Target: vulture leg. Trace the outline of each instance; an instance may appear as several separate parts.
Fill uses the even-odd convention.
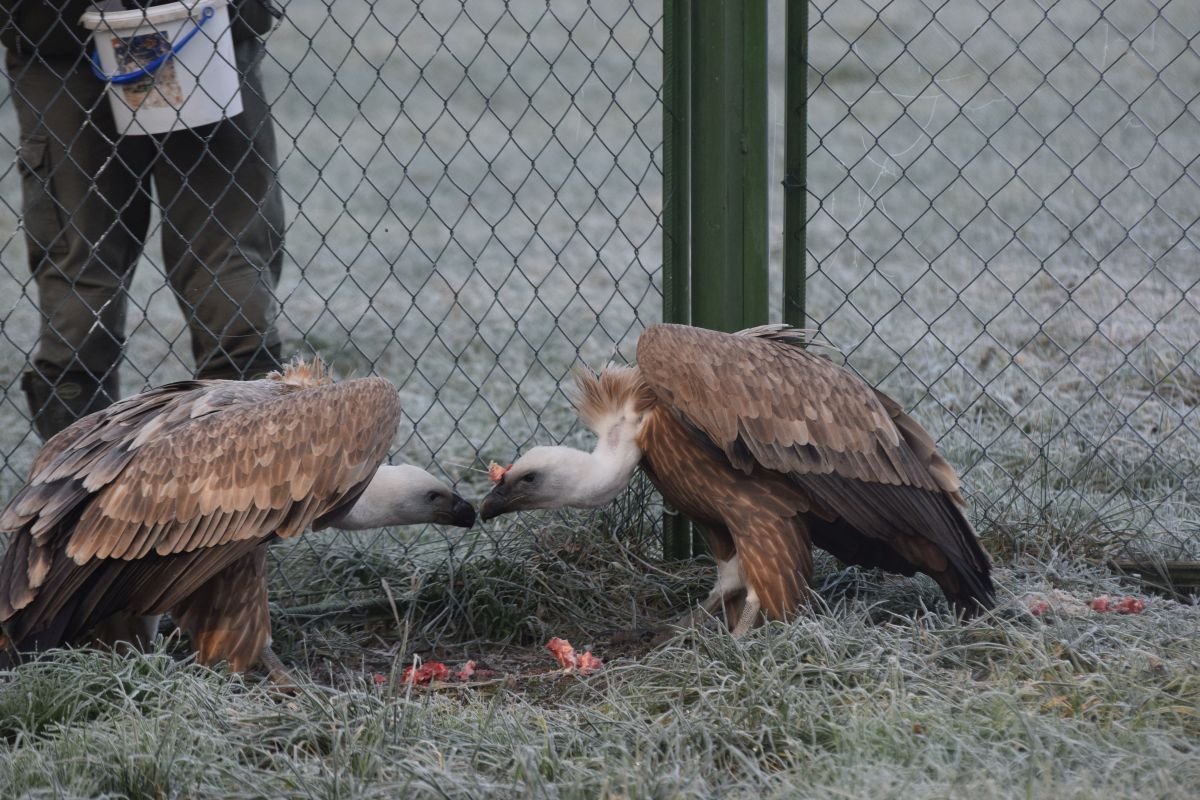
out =
[[[727,560],[717,559],[717,579],[713,588],[705,600],[685,614],[672,624],[676,627],[696,627],[724,608],[727,614],[727,620],[731,620],[735,611],[733,607],[739,599],[739,595],[745,592],[745,583],[740,568],[738,556],[736,552]]]
[[[807,527],[800,515],[783,518],[768,514],[759,513],[744,515],[730,526],[746,587],[745,604],[732,630],[733,636],[741,636],[757,624],[760,610],[770,619],[785,620],[791,619],[807,598],[812,570],[811,546]]]
[[[735,638],[739,638],[749,631],[758,623],[761,604],[756,593],[752,588],[746,591],[744,603],[740,614],[731,631],[731,635]]]
[[[268,643],[263,648],[260,657],[263,664],[268,669],[268,679],[278,689],[284,692],[294,693],[298,690],[294,679],[283,663],[273,651]]]
[[[96,626],[92,632],[92,644],[106,646],[120,651],[128,647],[138,651],[144,651],[152,644],[157,633],[161,615],[142,616],[121,613],[113,615]]]
[[[745,581],[730,531],[722,525],[708,524],[702,528],[709,550],[716,561],[716,583],[701,603],[667,627],[697,627],[724,608],[727,621],[740,614],[742,596],[745,592]]]
[[[269,649],[271,637],[266,587],[266,545],[262,545],[227,566],[171,610],[171,615],[177,625],[187,633],[198,653],[198,662],[209,665],[225,660],[233,672],[242,672],[255,664]],[[271,652],[274,664],[268,663],[274,681],[276,669],[283,668]]]

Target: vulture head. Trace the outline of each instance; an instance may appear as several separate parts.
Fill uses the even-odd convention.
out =
[[[351,530],[429,523],[471,528],[476,518],[475,509],[445,483],[423,469],[409,465],[381,465],[359,498],[349,507],[323,521],[325,526]]]
[[[507,468],[495,470],[491,477],[495,485],[481,503],[480,516],[485,520],[507,513],[525,510],[564,508],[588,508],[603,505],[615,498],[629,483],[642,458],[638,440],[652,399],[645,390],[636,370],[628,367],[609,366],[598,375],[585,371],[575,372],[577,387],[575,400],[580,418],[597,437],[595,449],[587,452],[564,446],[540,446],[532,448]]]
[[[590,507],[602,505],[617,495],[627,483],[632,473],[632,467],[627,474],[613,474],[612,465],[601,463],[593,454],[563,446],[540,446],[531,449],[504,471],[480,506],[481,518],[487,520],[502,514],[520,511],[569,507]]]

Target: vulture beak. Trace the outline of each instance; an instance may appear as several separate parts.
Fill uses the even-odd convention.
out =
[[[467,528],[472,527],[476,519],[476,512],[473,506],[455,492],[453,496],[452,508],[445,518],[437,521],[442,524],[446,524],[458,527]]]
[[[486,521],[509,511],[515,499],[513,495],[509,484],[503,482],[498,484],[485,496],[480,505],[480,516],[482,520]]]

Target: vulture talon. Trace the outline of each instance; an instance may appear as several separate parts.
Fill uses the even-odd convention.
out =
[[[268,644],[262,650],[260,656],[261,662],[268,672],[268,680],[272,685],[273,690],[286,694],[293,695],[298,693],[298,686],[292,675],[277,655]]]
[[[736,639],[741,638],[758,623],[759,614],[761,606],[756,594],[751,590],[747,592],[744,606],[738,620],[731,631],[732,637]]]

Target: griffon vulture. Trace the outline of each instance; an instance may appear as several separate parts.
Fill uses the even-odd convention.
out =
[[[331,526],[349,530],[429,522],[469,527],[476,519],[473,507],[426,471],[412,466],[381,465],[398,427],[401,405],[396,387],[383,378],[366,378],[334,384],[318,359],[254,381],[184,381],[149,390],[83,418],[47,441],[35,460],[28,480],[0,515],[0,530],[13,532],[0,567],[0,623],[3,629],[0,663],[17,661],[19,653],[92,640],[104,643],[150,641],[164,611],[187,633],[203,664],[227,661],[234,671],[244,671],[261,657],[279,682],[288,680],[272,651],[265,579],[266,545],[272,541]]]
[[[955,607],[968,613],[994,605],[989,562],[962,510],[959,479],[928,433],[892,400],[846,369],[805,349],[804,331],[773,324],[732,334],[676,325],[655,325],[642,332],[637,349],[637,367],[608,366],[597,376],[577,372],[579,416],[599,440],[591,454],[566,447],[535,447],[492,477],[496,484],[479,507],[483,519],[522,509],[597,506],[617,496],[640,465],[665,499],[702,529],[717,563],[717,584],[700,608],[711,614],[723,606],[735,636],[757,624],[760,610],[775,619],[788,619],[805,599],[812,570],[812,544],[849,563],[911,575],[918,571],[932,576]],[[694,623],[702,617],[696,609],[679,623]]]

